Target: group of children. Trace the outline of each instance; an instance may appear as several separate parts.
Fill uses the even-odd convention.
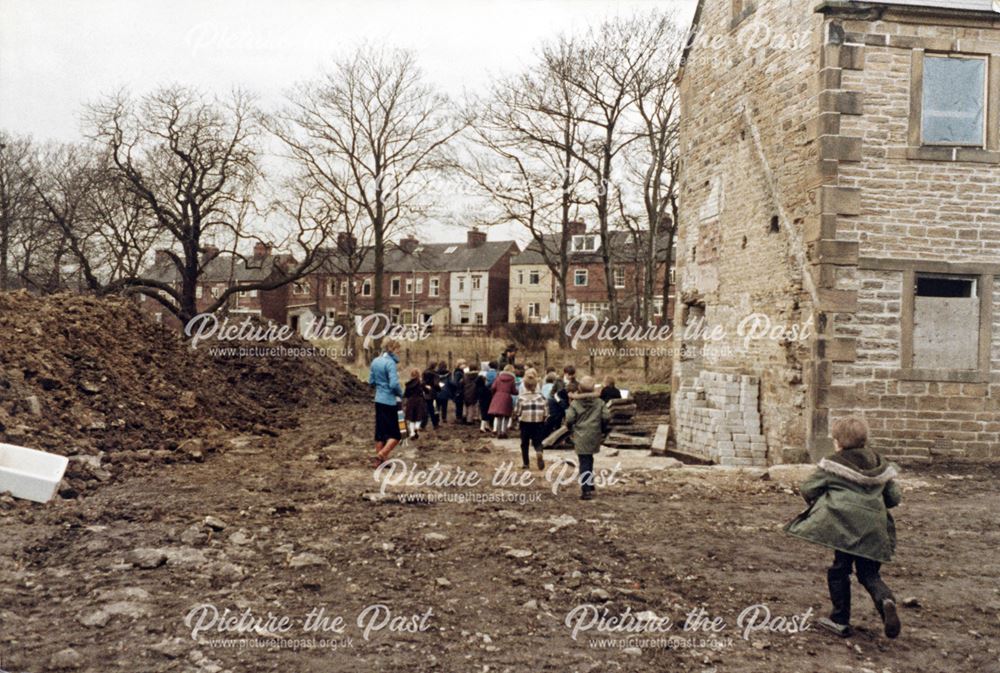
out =
[[[498,360],[482,363],[478,370],[470,367],[465,359],[459,359],[451,370],[446,362],[432,363],[425,370],[411,369],[403,391],[403,407],[409,438],[417,439],[421,430],[430,426],[436,430],[447,421],[449,404],[454,407],[454,424],[479,424],[480,431],[504,440],[516,425],[520,435],[523,469],[530,469],[530,448],[534,448],[537,468],[544,469],[543,440],[564,425],[572,431],[572,442],[580,459],[581,498],[593,498],[593,457],[609,430],[609,415],[606,402],[623,396],[612,377],[607,377],[598,393],[593,377],[585,376],[578,380],[574,365],[565,366],[560,377],[554,367],[547,368],[543,377],[532,363],[516,364],[516,348],[509,346]]]

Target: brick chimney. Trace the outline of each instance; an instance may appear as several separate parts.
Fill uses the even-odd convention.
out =
[[[208,261],[217,257],[220,253],[219,247],[214,246],[203,246],[203,260]]]
[[[337,248],[343,252],[349,254],[353,252],[357,244],[357,241],[355,236],[349,232],[344,231],[338,232],[337,241]]]
[[[582,220],[574,220],[567,223],[567,229],[570,235],[582,235],[586,233],[586,223]]]
[[[478,227],[474,227],[467,232],[467,245],[471,248],[477,248],[484,244],[487,240],[487,233],[479,230]]]
[[[416,250],[419,245],[419,240],[413,236],[409,236],[399,241],[399,247],[407,254],[412,254]]]
[[[253,250],[253,257],[256,259],[261,259],[271,255],[272,248],[272,244],[259,241],[255,243]]]
[[[171,261],[169,249],[162,248],[156,250],[155,252],[154,265],[164,265]]]

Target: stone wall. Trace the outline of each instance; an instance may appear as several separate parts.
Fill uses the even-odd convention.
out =
[[[1000,332],[997,328],[1000,296],[993,278],[1000,270],[1000,26],[969,17],[946,16],[918,18],[902,11],[888,12],[878,21],[863,20],[846,12],[829,15],[821,79],[829,89],[821,95],[818,133],[823,139],[820,161],[829,185],[854,202],[847,208],[823,213],[816,223],[813,260],[819,283],[842,296],[840,307],[824,316],[828,336],[842,344],[843,357],[818,374],[816,411],[831,420],[850,414],[862,414],[871,428],[872,444],[890,455],[920,458],[939,456],[1000,457]],[[919,131],[922,58],[927,51],[991,55],[988,112],[989,132],[984,150],[921,147]],[[975,277],[979,294],[978,321],[952,325],[946,331],[955,344],[976,338],[980,355],[974,368],[921,368],[915,356],[915,283],[920,274]],[[923,316],[924,324],[937,317]]]
[[[813,299],[804,284],[805,247],[801,239],[805,218],[815,210],[810,191],[816,159],[815,143],[809,132],[809,122],[815,116],[817,67],[822,17],[802,10],[801,0],[760,2],[755,10],[734,26],[731,1],[707,0],[701,4],[699,33],[716,42],[697,41],[690,51],[681,81],[682,103],[681,150],[683,159],[677,256],[678,299],[674,322],[680,328],[703,315],[705,326],[722,328],[727,336],[717,340],[688,339],[679,328],[675,345],[682,354],[674,366],[674,390],[692,390],[703,371],[757,377],[761,404],[768,409],[761,428],[768,447],[767,460],[773,464],[802,458],[806,444],[804,364],[810,344],[779,339],[744,342],[737,328],[748,315],[761,312],[775,325],[803,324],[811,317]],[[690,410],[687,399],[677,399],[674,424]],[[685,436],[675,433],[679,451],[698,451]],[[765,30],[774,40],[765,46],[756,42]]]

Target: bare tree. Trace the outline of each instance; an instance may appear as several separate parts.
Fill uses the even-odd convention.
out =
[[[613,249],[610,225],[614,212],[614,179],[621,156],[638,137],[627,128],[629,116],[646,88],[636,85],[638,79],[653,68],[662,54],[659,47],[673,28],[672,16],[664,12],[609,20],[580,37],[562,37],[544,47],[542,52],[545,65],[556,79],[564,82],[586,104],[586,112],[578,119],[581,125],[590,128],[593,132],[585,135],[586,140],[574,149],[575,158],[586,167],[594,188],[593,201],[601,241],[600,252],[603,264],[611,318],[616,322],[619,316],[618,299],[614,284],[612,262]]]
[[[425,84],[412,52],[363,48],[338,61],[318,79],[298,85],[288,96],[288,105],[273,128],[301,169],[306,180],[340,206],[344,225],[360,239],[362,230],[370,229],[374,261],[374,311],[382,311],[385,246],[393,233],[413,224],[428,205],[420,199],[426,186],[453,162],[445,154],[446,145],[461,129],[449,111],[448,100]]]
[[[656,54],[637,70],[632,81],[638,118],[637,131],[638,140],[628,161],[631,175],[640,188],[648,238],[644,242],[642,301],[640,318],[643,323],[651,322],[655,286],[661,260],[665,267],[661,289],[663,300],[663,318],[668,319],[667,313],[677,213],[677,182],[679,155],[679,95],[676,84],[677,69],[684,44],[685,35],[667,14],[659,22],[641,18],[636,30],[650,27],[658,37],[655,41]]]
[[[565,346],[568,341],[565,328],[568,317],[567,287],[572,236],[571,223],[578,216],[581,165],[576,157],[576,146],[582,142],[580,120],[584,105],[563,80],[556,79],[543,67],[537,67],[517,77],[495,82],[489,100],[473,102],[469,115],[474,151],[465,163],[464,172],[495,207],[491,223],[517,223],[530,234],[531,248],[538,251],[556,283],[560,343]]]
[[[156,90],[137,100],[122,92],[89,107],[88,120],[95,140],[106,146],[114,173],[138,199],[148,219],[149,234],[171,246],[165,251],[179,277],[178,284],[143,274],[123,277],[105,289],[126,288],[152,297],[184,324],[197,314],[196,288],[208,262],[212,259],[213,246],[227,245],[235,258],[248,262],[239,252],[239,246],[248,239],[262,240],[251,234],[261,176],[259,143],[263,118],[251,96],[238,90],[227,99],[208,98],[197,91],[177,85]],[[315,228],[299,228],[291,235],[304,254],[298,264],[267,280],[231,282],[205,310],[212,313],[227,305],[230,296],[237,292],[275,289],[304,275],[313,266],[315,251],[327,232]]]
[[[0,132],[0,292],[13,287],[15,275],[23,275],[30,277],[33,256],[21,249],[19,256],[21,265],[15,274],[12,269],[14,254],[22,244],[27,244],[30,250],[39,241],[31,236],[38,226],[40,207],[32,181],[38,174],[38,165],[35,146],[30,138],[13,136],[5,132]]]

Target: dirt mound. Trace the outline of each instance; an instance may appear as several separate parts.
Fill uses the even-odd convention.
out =
[[[205,342],[195,351],[176,334],[146,318],[131,301],[121,298],[101,299],[70,294],[38,297],[19,292],[0,295],[0,440],[69,455],[135,451],[155,455],[184,447],[184,440],[232,431],[266,432],[295,424],[298,413],[307,405],[357,401],[367,397],[367,387],[333,361],[321,355],[294,357],[261,357],[213,356]]]

